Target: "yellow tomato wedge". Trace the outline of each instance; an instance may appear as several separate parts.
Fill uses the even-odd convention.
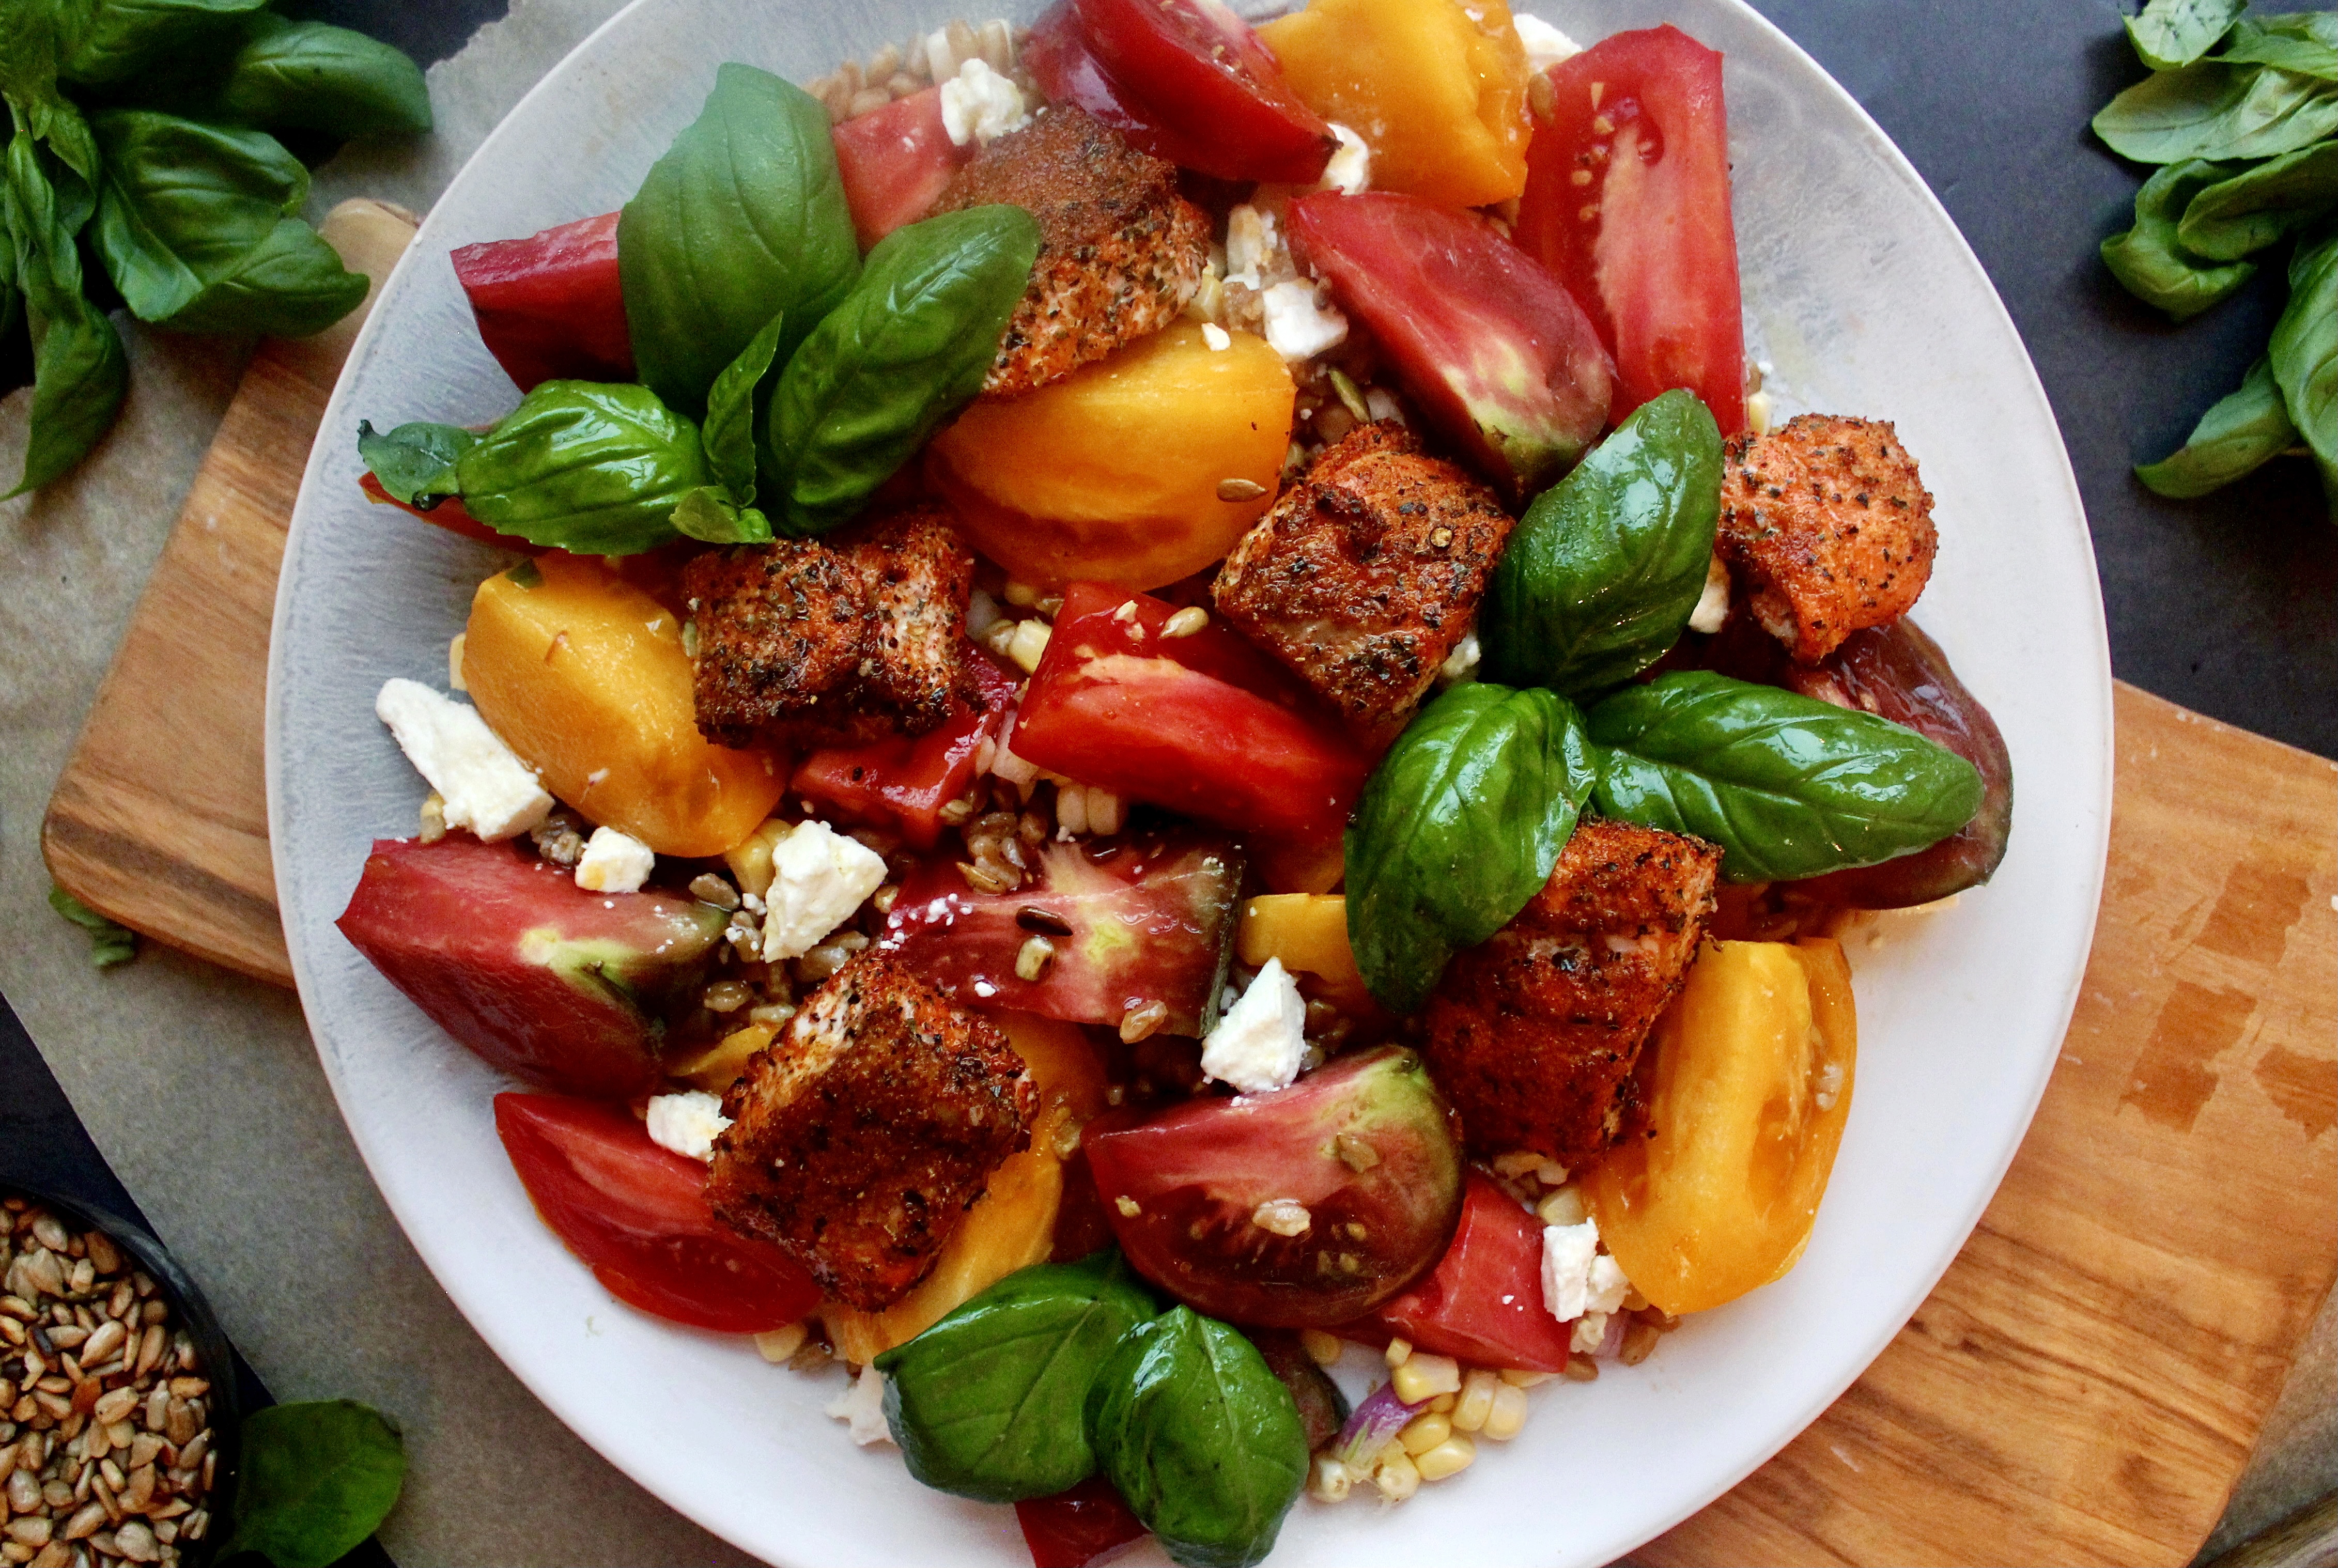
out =
[[[1851,1107],[1857,1032],[1849,972],[1839,945],[1825,938],[1796,943],[1725,942],[1706,946],[1647,1045],[1650,1133],[1605,1155],[1584,1180],[1600,1234],[1633,1283],[1657,1307],[1676,1314],[1718,1306],[1784,1275],[1806,1246]]]
[[[1077,1145],[1077,1128],[1105,1107],[1105,1079],[1093,1048],[1078,1026],[1027,1014],[1007,1014],[997,1019],[1028,1067],[1039,1091],[1041,1108],[1033,1123],[1028,1149],[1008,1157],[992,1174],[982,1194],[944,1246],[931,1273],[892,1306],[874,1314],[830,1302],[821,1314],[838,1355],[863,1366],[884,1350],[906,1342],[1005,1276],[1049,1258],[1063,1183],[1062,1157]]]
[[[1342,896],[1300,893],[1263,895],[1251,899],[1244,906],[1237,936],[1237,955],[1245,967],[1259,968],[1270,958],[1279,958],[1286,970],[1315,976],[1323,998],[1351,1016],[1366,1014],[1375,1010],[1351,949]]]

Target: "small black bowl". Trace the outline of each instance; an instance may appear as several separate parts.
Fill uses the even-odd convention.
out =
[[[153,1279],[188,1332],[210,1384],[210,1422],[216,1461],[212,1486],[201,1505],[210,1511],[211,1524],[201,1541],[182,1544],[181,1568],[206,1568],[227,1536],[240,1457],[241,1410],[236,1362],[232,1348],[195,1281],[155,1237],[142,1226],[94,1204],[21,1181],[0,1182],[0,1197],[15,1195],[50,1210],[67,1224],[101,1230]]]

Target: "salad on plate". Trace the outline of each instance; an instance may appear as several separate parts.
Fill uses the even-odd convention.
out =
[[[1521,1430],[1543,1386],[1643,1363],[1672,1326],[1783,1276],[1808,1241],[1855,1093],[1856,1004],[1838,933],[1862,911],[1930,906],[1987,880],[2006,849],[2011,765],[1993,721],[1912,620],[1939,540],[1918,464],[1886,420],[1806,412],[1780,424],[1745,354],[1719,55],[1668,25],[1577,44],[1497,0],[1323,0],[1252,29],[1213,0],[1064,0],[1028,29],[955,22],[805,87],[731,63],[624,209],[453,253],[482,338],[520,393],[494,426],[359,425],[370,497],[512,554],[478,585],[445,686],[390,679],[375,707],[430,788],[415,833],[377,840],[339,926],[387,979],[516,1086],[495,1097],[495,1127],[537,1212],[610,1293],[648,1315],[755,1340],[770,1360],[850,1373],[831,1412],[934,1488],[1016,1507],[1036,1563],[1089,1563],[1149,1530],[1179,1563],[1258,1562],[1299,1498],[1405,1500]],[[1352,1403],[1326,1370],[1367,1354],[1386,1374]]]

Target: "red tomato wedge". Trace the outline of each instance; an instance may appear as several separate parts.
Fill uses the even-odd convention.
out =
[[[1206,161],[1185,165],[1222,179],[1312,183],[1338,145],[1326,122],[1289,87],[1272,54],[1235,13],[1218,0],[1071,0],[1087,43],[1106,78],[1122,86],[1138,113],[1196,142]]]
[[[1323,192],[1303,198],[1291,206],[1291,232],[1306,260],[1328,280],[1341,309],[1364,321],[1385,348],[1407,389],[1434,422],[1516,504],[1556,481],[1577,462],[1606,426],[1616,379],[1613,364],[1583,306],[1541,266],[1508,241],[1485,219],[1404,194]]]
[[[1088,1568],[1109,1562],[1147,1532],[1108,1481],[1096,1475],[1064,1492],[1046,1497],[1023,1500],[1015,1504],[1018,1522],[1036,1568]]]
[[[1160,635],[1174,607],[1157,598],[1089,582],[1069,585],[1046,653],[1029,685],[1009,742],[1018,757],[1053,772],[1244,833],[1265,877],[1282,891],[1326,891],[1338,876],[1341,832],[1371,764],[1331,720],[1302,703],[1290,677],[1215,619],[1193,636],[1172,639]]]
[[[1561,1372],[1568,1360],[1571,1328],[1555,1319],[1546,1308],[1541,1282],[1542,1224],[1484,1175],[1472,1171],[1468,1179],[1459,1227],[1440,1262],[1425,1280],[1378,1310],[1371,1322],[1375,1330],[1405,1338],[1418,1348],[1480,1366]]]
[[[1049,102],[1071,103],[1117,132],[1139,150],[1188,168],[1199,168],[1211,155],[1204,142],[1176,128],[1161,123],[1149,107],[1125,90],[1096,58],[1071,0],[1061,0],[1036,22],[1018,55]]]
[[[542,1219],[614,1295],[643,1311],[695,1327],[732,1333],[761,1332],[798,1321],[818,1307],[820,1294],[809,1273],[775,1247],[733,1234],[716,1220],[703,1195],[704,1165],[653,1144],[639,1122],[624,1111],[598,1102],[554,1095],[506,1093],[495,1096],[496,1132]]]
[[[370,503],[390,505],[466,538],[534,554],[542,548],[522,539],[499,534],[471,518],[459,497],[448,497],[427,511],[398,500],[387,491],[370,471],[360,476],[359,486]]]
[[[1528,151],[1528,179],[1513,233],[1518,244],[1547,268],[1583,301],[1615,358],[1620,384],[1611,416],[1617,420],[1665,390],[1685,387],[1704,401],[1725,436],[1745,429],[1744,340],[1737,256],[1731,214],[1723,57],[1670,25],[1614,34],[1549,70],[1557,102],[1552,116],[1537,122]]]
[[[483,342],[523,392],[553,378],[631,382],[635,371],[618,269],[617,213],[612,212],[549,229],[531,237],[457,247],[451,255],[454,270],[471,304]]]
[[[975,152],[972,143],[961,148],[950,140],[942,117],[940,87],[935,85],[835,126],[832,136],[840,173],[860,245],[865,251],[887,234],[926,215],[955,172]]]
[[[982,740],[998,741],[1011,715],[1017,682],[993,660],[979,653],[971,661],[986,707],[978,710],[960,703],[938,729],[918,737],[894,737],[862,747],[822,750],[808,755],[792,781],[791,789],[803,797],[830,806],[850,819],[899,828],[912,847],[929,849],[939,837],[941,808],[964,794],[972,781]]]

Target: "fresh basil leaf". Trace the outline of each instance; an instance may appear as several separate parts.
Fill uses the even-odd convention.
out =
[[[61,916],[87,932],[91,942],[90,960],[93,966],[103,970],[129,961],[136,956],[137,933],[87,906],[59,886],[53,884],[47,898],[52,908]]]
[[[2327,485],[2338,480],[2338,228],[2326,227],[2319,238],[2302,239],[2289,268],[2290,299],[2272,334],[2267,350],[2272,374],[2282,393],[2290,419],[2314,455]]]
[[[2254,262],[2212,263],[2188,254],[2178,241],[2179,220],[2197,193],[2224,182],[2234,167],[2189,159],[2156,171],[2136,195],[2134,228],[2104,240],[2099,250],[2106,266],[2130,293],[2181,322],[2217,303],[2240,288],[2257,270]]]
[[[5,181],[0,180],[0,217],[11,239],[15,276],[30,309],[54,316],[69,315],[83,298],[83,274],[74,229],[60,206],[59,193],[50,173],[56,162],[44,153],[29,131],[19,130],[8,142]]]
[[[332,247],[301,219],[280,219],[268,235],[182,309],[160,324],[171,330],[298,338],[312,335],[336,323],[364,301],[369,286],[365,274],[349,270]]]
[[[1346,915],[1351,945],[1363,979],[1374,995],[1399,1015],[1413,1014],[1424,1004],[1454,951],[1483,942],[1509,921],[1547,882],[1592,788],[1598,764],[1575,705],[1547,690],[1476,681],[1450,687],[1413,719],[1369,778],[1345,837]]]
[[[777,526],[793,536],[820,534],[854,516],[879,485],[917,452],[943,422],[978,393],[1007,322],[1026,291],[1040,240],[1036,220],[1020,207],[996,205],[962,210],[897,229],[872,248],[859,283],[797,349],[780,378],[767,420],[768,456],[783,479],[773,483]]]
[[[2201,190],[2184,210],[2176,234],[2182,250],[2206,260],[2232,260],[2273,245],[2304,228],[2338,203],[2338,142],[2333,140],[2278,157]]]
[[[2208,408],[2180,449],[2157,463],[2136,466],[2137,478],[2156,494],[2176,499],[2197,498],[2243,476],[2300,443],[2267,358],[2261,357],[2249,371],[2241,387]]]
[[[737,506],[750,506],[757,499],[757,457],[754,428],[758,389],[774,364],[785,321],[785,311],[774,314],[737,358],[717,377],[708,396],[708,413],[702,431],[709,465]]]
[[[1087,1428],[1103,1473],[1176,1563],[1193,1568],[1247,1568],[1266,1557],[1305,1479],[1310,1453],[1293,1400],[1252,1345],[1233,1328],[1181,1307],[1127,1331],[1096,1377],[1087,1396]]]
[[[77,175],[84,193],[76,200],[93,205],[93,192],[103,162],[88,121],[74,103],[52,93],[33,98],[24,105],[24,125],[55,158]],[[85,209],[79,217],[67,220],[76,233],[88,215]]]
[[[1714,549],[1722,473],[1722,441],[1713,416],[1692,392],[1675,388],[1639,407],[1568,475],[1529,505],[1499,559],[1479,620],[1484,679],[1514,685],[1539,685],[1572,696],[1619,684],[1652,664],[1679,640],[1704,589]]]
[[[315,21],[290,21],[264,15],[257,19],[231,64],[218,99],[219,113],[231,120],[272,128],[296,128],[345,138],[428,132],[434,125],[427,83],[421,68],[399,49],[349,29]]]
[[[1705,838],[1724,848],[1723,875],[1734,882],[1796,879],[1879,862],[1923,848],[1966,826],[1982,803],[1983,783],[1972,763],[1913,731],[1873,714],[1704,671],[1679,671],[1602,701],[1586,718],[1591,739],[1602,750],[1593,802],[1607,817]]]
[[[71,48],[63,59],[61,74],[68,81],[84,85],[118,83],[169,64],[172,57],[232,31],[244,15],[260,9],[268,0],[93,0],[82,24],[74,30]]]
[[[241,1468],[233,1503],[233,1530],[218,1554],[222,1563],[244,1552],[260,1552],[279,1568],[327,1568],[363,1543],[387,1516],[400,1494],[407,1462],[400,1435],[378,1411],[355,1401],[336,1400],[269,1406],[246,1416],[241,1424]]]
[[[2338,80],[2338,12],[2312,12],[2241,19],[2215,59],[2235,64],[2260,64],[2328,80]]]
[[[36,145],[29,132],[20,131],[8,142],[5,182],[0,182],[0,222],[10,238],[16,286],[22,290],[34,349],[34,382],[24,470],[9,497],[35,489],[75,466],[109,428],[128,387],[127,353],[111,320],[84,298],[78,245],[60,213],[59,194],[48,173],[56,162]]]
[[[236,271],[248,254],[270,239],[280,220],[300,211],[310,183],[306,169],[271,137],[261,132],[225,128],[144,110],[111,110],[97,115],[93,125],[106,164],[99,194],[96,233],[98,255],[132,312],[146,321],[163,321],[188,307],[212,284]]]
[[[1095,1468],[1084,1416],[1091,1384],[1126,1330],[1154,1317],[1156,1306],[1115,1250],[1105,1250],[1076,1263],[1041,1265],[1020,1269],[977,1295],[915,1338],[878,1357],[874,1365],[889,1377],[884,1402],[888,1421],[911,1475],[930,1487],[987,1501],[1004,1502],[1052,1494],[1081,1481]]]
[[[624,299],[640,377],[679,412],[698,416],[714,380],[777,312],[787,318],[776,356],[783,360],[851,287],[860,268],[860,250],[837,164],[826,111],[820,102],[769,73],[739,64],[724,64],[700,115],[654,165],[620,219],[618,243]]]
[[[2126,29],[2139,58],[2155,72],[2178,68],[2202,57],[2224,36],[2247,5],[2247,0],[2150,0],[2139,15],[2126,19]]]
[[[771,543],[774,535],[767,515],[753,506],[736,504],[722,485],[702,485],[684,495],[672,515],[673,526],[683,536],[715,544],[756,544]]]
[[[2338,130],[2338,83],[2273,68],[2203,60],[2173,71],[2160,72],[2120,93],[2093,119],[2094,129],[2106,143],[2123,155],[2146,163],[2171,163],[2192,158],[2223,161],[2271,157],[2305,146]]]
[[[425,422],[406,423],[384,434],[376,432],[368,421],[359,421],[357,446],[360,458],[386,492],[401,503],[425,511],[442,500],[462,494],[455,466],[480,439],[474,432],[454,426]]]
[[[698,431],[643,386],[553,380],[530,390],[515,411],[457,459],[457,474],[468,515],[494,531],[583,554],[611,555],[637,554],[674,539],[672,515],[686,494],[711,482]]]

